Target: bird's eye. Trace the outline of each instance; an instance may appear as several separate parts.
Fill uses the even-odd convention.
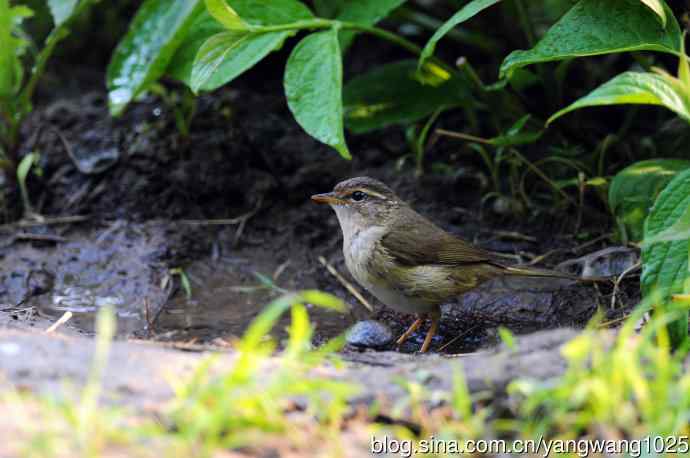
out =
[[[352,200],[357,201],[357,202],[362,201],[366,198],[366,194],[363,192],[359,191],[355,191],[351,196]]]

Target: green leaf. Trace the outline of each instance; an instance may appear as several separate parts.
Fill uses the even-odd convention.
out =
[[[32,152],[23,157],[17,167],[16,173],[25,213],[31,212],[32,208],[29,195],[26,180],[27,182],[28,175],[32,167],[37,163],[40,158],[38,154],[34,152]]]
[[[191,76],[191,82],[190,86],[193,92],[197,92],[208,80],[215,72],[220,64],[224,61],[227,55],[246,40],[249,34],[245,32],[231,30],[214,35],[207,40],[200,48],[193,65]]]
[[[518,50],[508,55],[501,66],[500,74],[502,78],[508,76],[517,68],[536,63],[619,52],[648,50],[678,54],[681,35],[679,26],[668,6],[663,5],[668,19],[664,27],[655,18],[655,13],[639,1],[609,0],[581,0],[553,26],[547,32],[534,48],[526,51]]]
[[[533,143],[539,139],[542,135],[544,131],[531,131],[523,132],[522,130],[532,115],[527,114],[518,120],[505,134],[494,137],[488,140],[489,144],[499,147],[507,147]]]
[[[340,21],[357,23],[366,26],[374,25],[385,17],[407,0],[348,0],[344,5],[337,17]],[[340,33],[340,42],[343,52],[349,47],[357,32],[346,30]]]
[[[314,17],[311,11],[301,2],[297,0],[228,0],[228,2],[244,21],[254,25],[273,25],[293,23],[300,20],[309,19]]]
[[[194,19],[203,9],[203,3],[199,0],[145,0],[133,20],[127,33],[115,50],[107,71],[107,82],[109,93],[109,107],[114,116],[120,114],[129,102],[144,91],[162,75],[178,47],[181,43]]]
[[[665,186],[680,172],[690,168],[690,161],[679,159],[654,159],[634,163],[619,172],[613,179],[609,188],[609,205],[621,228],[624,229],[629,239],[636,242],[641,240],[644,235],[644,222],[658,195]]]
[[[0,43],[4,43],[0,48],[0,97],[8,97],[14,92],[15,66],[16,59],[14,47],[10,44],[14,42],[11,34],[12,30],[12,19],[11,12],[8,0],[0,0]]]
[[[674,81],[661,75],[653,73],[626,72],[617,76],[567,107],[557,112],[548,119],[547,124],[569,112],[585,107],[608,105],[631,104],[645,104],[665,106],[690,123],[690,94],[686,91],[682,91]]]
[[[639,0],[654,12],[657,16],[661,23],[662,27],[665,27],[667,21],[666,12],[664,7],[664,3],[660,0]]]
[[[643,244],[641,253],[643,268],[641,278],[641,288],[644,297],[654,297],[656,301],[655,305],[663,311],[672,311],[680,314],[680,318],[671,323],[668,328],[672,344],[676,347],[687,339],[688,325],[688,312],[686,308],[679,310],[680,306],[669,299],[671,295],[690,293],[685,287],[690,273],[688,269],[688,258],[690,250],[690,239]],[[675,176],[659,195],[645,223],[644,240],[652,240],[657,235],[678,224],[685,217],[690,206],[690,168]]]
[[[672,226],[667,228],[645,240],[643,245],[649,245],[661,242],[684,240],[690,239],[690,206],[688,206],[682,215]]]
[[[213,36],[226,31],[226,30],[219,22],[212,18],[205,9],[195,18],[186,36],[169,63],[165,73],[183,82],[191,88],[191,76],[193,65],[199,51],[206,41]]]
[[[332,295],[312,290],[307,290],[300,292],[287,294],[274,300],[268,305],[264,309],[252,322],[245,333],[239,345],[239,349],[245,352],[250,352],[257,349],[262,340],[276,323],[282,314],[295,304],[301,304],[307,302],[322,307],[339,311],[344,311],[345,307],[342,301]]]
[[[300,294],[305,302],[311,304],[327,309],[344,313],[347,311],[347,307],[344,302],[335,296],[318,290],[303,290]]]
[[[74,11],[77,4],[80,0],[49,0],[47,2],[53,17],[54,26],[57,27],[64,23],[67,19],[68,20]]]
[[[311,337],[313,333],[313,328],[311,325],[306,307],[300,303],[292,304],[291,313],[291,323],[289,333],[289,340],[284,352],[284,356],[289,359],[296,359],[311,348]]]
[[[351,157],[344,139],[343,124],[342,81],[342,62],[337,29],[311,34],[302,40],[293,50],[288,60],[284,77],[284,84],[288,105],[295,118],[305,131],[318,140],[333,147],[347,160]]]
[[[226,84],[253,66],[271,52],[280,49],[287,37],[292,35],[297,31],[280,31],[282,32],[254,33],[228,53],[213,73],[198,90],[210,91]],[[213,36],[226,30],[209,15],[207,11],[203,11],[194,21],[187,36],[168,66],[166,73],[192,87],[191,80],[193,64],[202,45]],[[312,13],[302,4],[293,0],[279,0],[268,3],[246,0],[232,0],[232,6],[242,19],[253,26],[276,25],[291,23],[312,18]]]
[[[690,65],[688,62],[688,58],[685,52],[685,44],[686,32],[684,31],[681,38],[681,52],[679,60],[678,73],[678,79],[681,86],[681,90],[686,93],[690,93]]]
[[[17,104],[17,115],[20,119],[30,112],[31,108],[31,103],[34,91],[45,70],[48,61],[57,46],[69,33],[69,26],[72,21],[98,0],[82,0],[69,10],[69,16],[60,18],[61,22],[52,30],[45,39],[43,46],[34,57],[30,76],[21,89],[18,84],[16,88],[19,93]],[[16,13],[24,17],[32,13],[24,7],[16,7],[13,9]],[[64,9],[60,14],[66,14],[68,9]],[[21,73],[21,68],[18,64],[18,73]],[[18,12],[19,8],[23,9]]]
[[[0,0],[0,97],[11,99],[19,91],[22,80],[23,70],[21,59],[20,59],[27,44],[24,40],[15,37],[13,33],[20,27],[23,19],[29,17],[33,14],[32,10],[22,5],[10,7],[8,0]]]
[[[499,336],[504,345],[510,350],[516,350],[516,340],[512,332],[508,329],[502,326],[501,325],[498,329]]]
[[[489,7],[499,2],[501,0],[473,0],[458,11],[436,31],[423,48],[419,61],[420,70],[424,64],[434,53],[437,42],[451,30],[456,26],[465,21],[473,17],[480,12]]]
[[[196,68],[197,62],[195,60],[190,77],[190,87],[196,92],[200,90],[209,91],[213,90],[228,83],[263,59],[266,55],[275,50],[280,49],[285,39],[294,33],[290,31],[283,32],[255,33],[246,35],[233,46],[220,55],[212,73],[201,83],[194,84],[193,70]],[[201,55],[203,47],[199,51],[197,58]]]
[[[436,84],[422,84],[416,77],[417,63],[411,59],[382,65],[369,72],[354,78],[347,83],[343,92],[346,125],[351,132],[362,133],[394,124],[407,124],[423,118],[429,115],[441,106],[456,106],[468,101],[469,90],[462,81],[448,80],[449,76],[444,70],[433,64],[426,64],[425,73],[436,76]]]
[[[226,28],[231,30],[240,31],[247,30],[248,26],[230,6],[225,0],[205,0],[206,9],[212,17]]]
[[[320,17],[327,18],[335,18],[348,2],[348,0],[312,0],[316,14]]]

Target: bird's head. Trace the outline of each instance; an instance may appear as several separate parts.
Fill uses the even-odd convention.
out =
[[[380,181],[367,177],[356,177],[341,182],[336,185],[332,192],[314,195],[310,198],[315,202],[321,204],[329,204],[335,211],[343,231],[347,235],[348,231],[357,231],[374,226],[386,226],[394,217],[396,210],[405,205],[392,190]]]

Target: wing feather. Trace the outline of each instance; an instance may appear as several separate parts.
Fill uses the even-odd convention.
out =
[[[394,225],[395,229],[391,231],[382,238],[381,243],[391,256],[397,259],[401,263],[412,266],[432,264],[439,265],[457,265],[484,262],[496,262],[495,258],[489,253],[449,234],[409,208],[404,214]]]

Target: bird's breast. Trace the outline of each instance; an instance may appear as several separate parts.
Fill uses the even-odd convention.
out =
[[[408,294],[405,285],[401,283],[392,258],[380,245],[381,237],[387,232],[381,227],[372,227],[352,234],[344,239],[343,250],[346,263],[348,269],[357,282],[366,289],[385,305],[405,313],[425,313],[432,309],[433,304],[415,295]]]
[[[344,237],[343,251],[347,267],[358,282],[362,283],[365,287],[369,279],[369,266],[373,261],[378,244],[385,233],[385,229],[382,227],[376,226],[353,232]]]

